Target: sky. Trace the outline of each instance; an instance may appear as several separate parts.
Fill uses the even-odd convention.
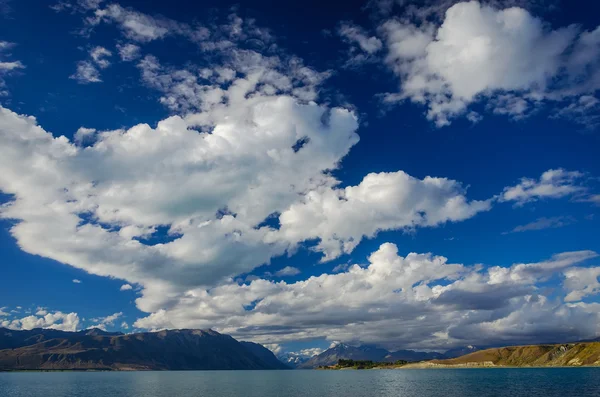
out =
[[[532,0],[452,1],[385,0],[329,2],[187,2],[75,0],[69,1],[0,0],[0,326],[12,329],[52,328],[73,331],[94,327],[125,333],[178,328],[207,328],[264,344],[275,352],[310,356],[338,342],[375,345],[389,349],[445,350],[456,347],[585,340],[600,337],[600,5],[586,1]]]

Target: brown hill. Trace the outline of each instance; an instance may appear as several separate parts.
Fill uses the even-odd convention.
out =
[[[482,350],[453,359],[437,360],[407,365],[405,368],[484,367],[502,366],[511,367],[552,367],[569,366],[573,367],[586,366],[600,366],[600,342],[591,342],[587,343],[573,343],[546,345],[515,346]]]

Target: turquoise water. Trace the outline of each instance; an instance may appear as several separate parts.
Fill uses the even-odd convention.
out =
[[[336,397],[345,396],[458,397],[506,396],[515,397],[596,397],[600,396],[600,368],[556,368],[552,369],[481,369],[327,371],[298,370],[294,371],[200,371],[178,372],[102,372],[12,373],[0,373],[0,397],[97,397],[119,397],[123,396],[140,397],[228,397],[237,396],[276,397],[293,396],[310,397],[327,396]]]

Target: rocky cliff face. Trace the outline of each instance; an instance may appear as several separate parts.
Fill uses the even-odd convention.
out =
[[[74,333],[48,330],[15,331],[0,328],[0,370],[46,369],[59,370],[75,369],[136,370],[220,370],[247,369],[282,369],[286,366],[278,361],[270,351],[260,345],[241,343],[229,336],[210,330],[173,330],[150,333],[142,333],[126,335],[97,332],[78,332]]]

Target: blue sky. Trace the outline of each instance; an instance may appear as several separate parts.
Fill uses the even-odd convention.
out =
[[[277,352],[327,347],[331,342],[368,343],[391,348],[447,349],[454,346],[584,339],[600,336],[599,274],[600,129],[600,21],[589,3],[550,1],[433,2],[346,2],[343,7],[304,2],[277,7],[262,1],[239,3],[69,0],[53,4],[25,0],[0,2],[2,26],[0,33],[0,201],[1,325],[13,328],[50,327],[73,330],[95,326],[126,332],[167,328],[211,328],[266,344]]]

